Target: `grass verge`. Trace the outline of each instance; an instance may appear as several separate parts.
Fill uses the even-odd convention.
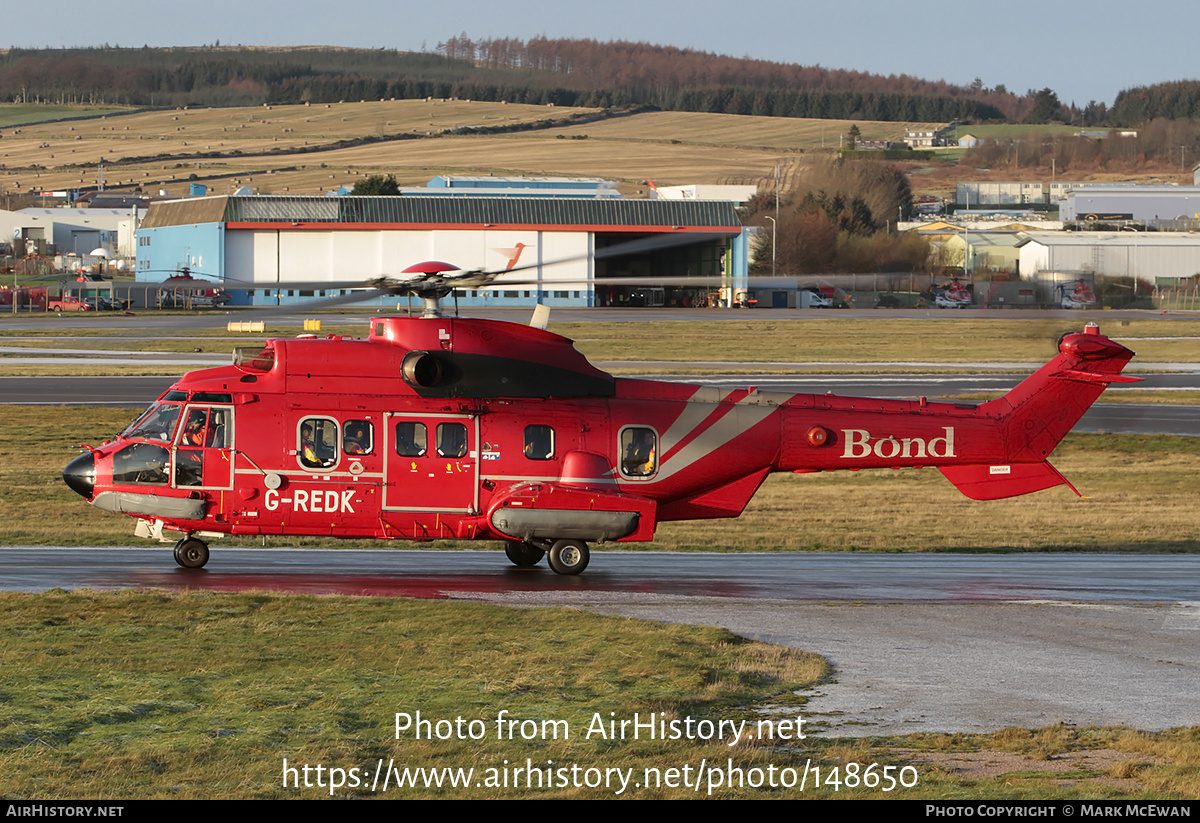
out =
[[[759,720],[792,721],[803,712],[803,691],[830,676],[826,662],[814,655],[745,640],[718,629],[654,624],[558,609],[518,609],[442,601],[240,594],[56,592],[0,595],[0,663],[5,673],[0,721],[0,794],[10,799],[274,798],[367,797],[417,798],[810,797],[941,799],[1187,799],[1199,793],[1200,729],[1154,733],[1063,726],[980,735],[927,735],[849,740],[798,738],[795,727],[776,726],[771,740]],[[378,763],[404,774],[441,769],[442,787],[371,785]],[[619,724],[651,715],[680,732],[651,740]],[[890,774],[906,783],[889,792],[863,785],[871,763],[875,777]],[[703,721],[725,725],[725,740],[699,740]],[[419,740],[410,725],[417,713],[431,724]],[[743,721],[741,738],[731,747],[729,730]],[[741,769],[742,785],[728,785],[732,768]]]
[[[1133,365],[1143,362],[1200,362],[1200,335],[1195,331],[1193,318],[1176,316],[1105,322],[1107,318],[1094,316],[1048,321],[1046,317],[1008,318],[841,318],[824,315],[812,318],[774,319],[745,316],[734,319],[719,319],[642,322],[593,321],[550,324],[550,330],[574,340],[577,348],[592,360],[617,361],[674,360],[685,368],[698,361],[792,363],[846,362],[873,363],[897,360],[948,365],[997,362],[1042,363],[1055,355],[1059,335],[1080,329],[1089,320],[1099,320],[1103,332],[1138,352]],[[127,317],[118,328],[101,322],[108,318],[98,318],[96,327],[70,328],[67,341],[50,342],[63,334],[55,330],[6,330],[0,314],[0,343],[25,346],[83,348],[88,337],[105,341],[104,348],[140,349],[189,352],[199,345],[207,351],[224,351],[261,342],[263,335],[233,337],[224,328],[184,330],[175,341],[167,329],[131,327]],[[320,333],[363,337],[368,332],[364,324],[328,325]],[[289,337],[301,333],[301,329],[276,326],[267,329],[266,336]]]
[[[647,769],[734,758],[746,767],[791,764],[804,756],[788,748],[673,740],[615,738],[595,731],[639,714],[682,721],[758,719],[753,707],[768,703],[792,719],[801,700],[792,691],[819,682],[829,671],[821,657],[741,639],[722,630],[657,624],[580,614],[566,609],[519,610],[485,605],[395,599],[288,597],[260,594],[50,592],[42,595],[0,594],[4,712],[0,727],[0,795],[9,798],[269,798],[337,796],[448,797],[613,797],[615,788],[562,786],[518,788],[512,769],[526,765],[630,770],[641,777]],[[317,787],[316,767],[373,770],[379,761],[410,768],[475,768],[476,776],[466,788],[382,790],[348,774],[342,788]],[[479,721],[458,739],[417,739],[413,731],[396,732],[396,712],[434,721]],[[644,798],[692,796],[692,791],[664,787],[628,791]],[[284,758],[293,767],[311,766],[307,788],[303,772],[285,787]],[[501,709],[517,722],[511,736],[494,722]],[[772,792],[720,791],[717,796],[769,796]],[[490,768],[499,786],[487,786]]]

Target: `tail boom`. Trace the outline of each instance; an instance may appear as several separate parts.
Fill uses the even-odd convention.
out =
[[[1120,375],[1134,352],[1100,334],[1091,323],[1082,333],[1066,335],[1060,343],[1058,356],[1003,397],[978,405],[939,403],[797,395],[785,403],[781,449],[775,470],[802,472],[864,468],[937,467],[965,496],[981,500],[1011,497],[1070,483],[1046,459],[1110,383],[1138,380]]]

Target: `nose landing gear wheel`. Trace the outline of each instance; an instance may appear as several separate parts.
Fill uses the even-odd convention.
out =
[[[174,559],[180,567],[191,569],[198,569],[204,567],[209,558],[209,548],[207,544],[195,537],[186,537],[176,543],[174,549]]]
[[[505,542],[505,553],[509,560],[516,566],[520,568],[531,568],[536,566],[545,555],[545,551],[524,541],[510,540]]]
[[[556,573],[564,575],[577,575],[586,569],[590,559],[590,554],[586,543],[578,540],[563,539],[557,541],[552,545],[549,555],[549,564]]]

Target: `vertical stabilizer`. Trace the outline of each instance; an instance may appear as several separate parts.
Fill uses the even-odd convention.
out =
[[[1045,460],[1111,382],[1136,382],[1141,379],[1124,376],[1120,373],[1135,353],[1101,334],[1096,324],[1088,324],[1083,332],[1064,336],[1060,343],[1058,356],[1003,397],[979,406],[979,413],[1000,419],[1005,458],[1003,463],[939,467],[943,474],[966,496],[981,500],[1005,498],[1061,485],[1074,486]]]

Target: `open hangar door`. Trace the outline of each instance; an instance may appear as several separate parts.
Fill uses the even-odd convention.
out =
[[[718,283],[726,274],[731,237],[722,234],[605,232],[596,234],[594,275],[597,279],[595,305],[599,307],[683,306],[709,305],[713,294],[719,291]],[[609,279],[630,279],[630,285],[602,282]],[[605,256],[605,250],[629,247],[611,256]],[[694,285],[679,282],[694,277],[698,282]]]

